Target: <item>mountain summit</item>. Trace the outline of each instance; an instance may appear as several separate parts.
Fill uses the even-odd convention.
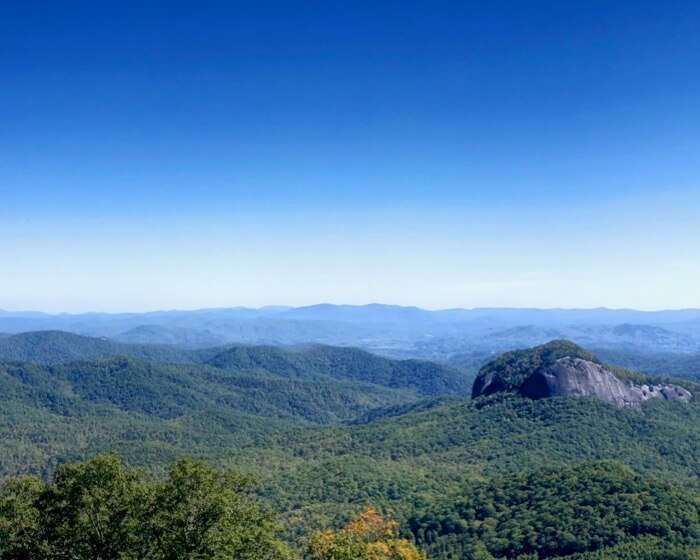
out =
[[[643,401],[654,398],[688,401],[692,398],[692,393],[679,385],[650,383],[646,382],[635,383],[628,372],[611,368],[601,363],[593,354],[567,340],[557,340],[528,350],[521,350],[505,353],[482,368],[474,383],[472,393],[473,398],[500,392],[509,392],[533,399],[556,397],[569,397],[592,396],[619,406],[638,408]]]

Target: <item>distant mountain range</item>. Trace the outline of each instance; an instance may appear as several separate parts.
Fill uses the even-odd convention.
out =
[[[359,347],[377,353],[400,358],[412,357],[465,365],[475,356],[479,364],[492,355],[505,350],[528,347],[556,339],[565,338],[591,348],[687,354],[700,353],[700,310],[694,309],[647,312],[623,309],[523,309],[501,308],[457,309],[433,311],[418,308],[376,304],[360,306],[320,304],[304,307],[232,308],[116,314],[96,313],[54,315],[32,312],[23,313],[0,311],[0,332],[7,334],[41,330],[59,330],[126,343],[169,345],[192,349],[236,343],[243,344],[294,345],[312,343]]]

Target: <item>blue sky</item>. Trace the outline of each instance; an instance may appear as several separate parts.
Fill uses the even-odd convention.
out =
[[[678,308],[700,306],[700,34],[700,6],[695,2],[60,2],[29,2],[3,6],[0,34],[0,308],[59,311],[159,309],[241,305],[384,302],[433,308],[491,306]]]

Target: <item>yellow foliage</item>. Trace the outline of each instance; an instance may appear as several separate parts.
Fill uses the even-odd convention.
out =
[[[336,532],[329,530],[318,532],[311,539],[309,550],[312,560],[425,560],[425,556],[408,540],[399,538],[398,531],[398,523],[392,519],[384,519],[374,508],[368,508],[352,520],[343,528]]]

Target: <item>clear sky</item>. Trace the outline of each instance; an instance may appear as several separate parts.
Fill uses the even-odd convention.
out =
[[[57,311],[110,311],[245,305],[384,302],[433,308],[491,306],[679,308],[700,306],[700,3],[667,1],[511,2],[312,1],[282,2],[29,1],[5,3],[0,11],[0,308]]]

